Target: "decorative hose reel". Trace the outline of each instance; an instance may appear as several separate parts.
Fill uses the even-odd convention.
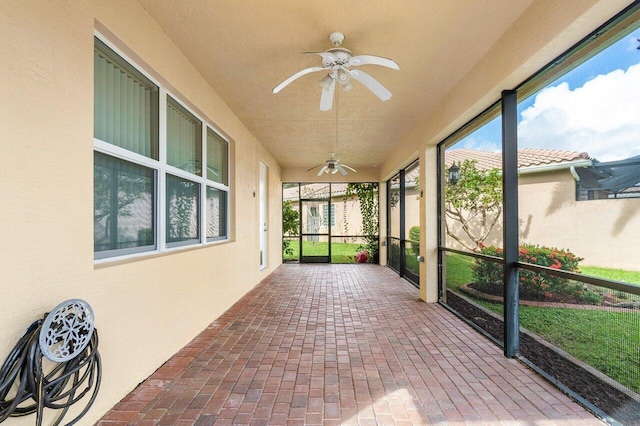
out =
[[[47,315],[39,334],[39,343],[42,354],[50,360],[56,362],[65,362],[74,358],[82,352],[88,344],[94,331],[94,319],[93,310],[87,302],[79,299],[73,299],[59,304],[54,310]]]
[[[65,425],[75,425],[88,411],[97,396],[101,380],[101,362],[98,350],[98,334],[95,328],[93,311],[88,303],[79,299],[72,299],[59,304],[53,311],[31,324],[9,355],[0,369],[0,424],[8,418],[36,413],[36,425],[41,426],[44,408],[62,410],[52,425],[59,425],[72,405],[82,400],[87,396],[86,404],[79,414]],[[43,357],[48,359],[43,368]],[[92,395],[86,395],[93,389]]]

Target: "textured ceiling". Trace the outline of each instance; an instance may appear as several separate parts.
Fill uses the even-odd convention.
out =
[[[283,167],[310,167],[325,161],[329,152],[336,151],[341,161],[354,167],[375,167],[384,163],[394,149],[411,131],[474,66],[529,5],[532,0],[321,0],[139,0],[141,4],[245,125],[270,152]],[[272,93],[273,88],[294,73],[304,68],[322,65],[320,56],[300,54],[306,51],[323,51],[331,47],[328,37],[333,30],[345,34],[343,46],[351,50],[353,55],[368,54],[391,58],[399,64],[400,72],[371,64],[361,68],[390,90],[394,96],[384,103],[358,82],[352,91],[338,94],[338,140],[336,140],[336,108],[326,112],[319,111],[321,88],[318,83],[324,73],[313,73],[299,78],[277,94]]]

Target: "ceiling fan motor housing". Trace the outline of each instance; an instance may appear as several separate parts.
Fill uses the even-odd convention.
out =
[[[332,32],[329,36],[330,41],[331,41],[334,46],[338,46],[341,45],[344,40],[344,36],[343,33],[339,32]]]
[[[323,55],[323,59],[322,63],[325,68],[331,68],[335,69],[347,65],[352,56],[351,51],[345,48],[339,47],[329,49],[324,53],[328,53],[330,55]]]

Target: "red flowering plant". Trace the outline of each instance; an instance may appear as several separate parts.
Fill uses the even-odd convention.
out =
[[[358,263],[367,263],[369,259],[370,254],[368,250],[364,249],[363,249],[354,256],[355,262]]]
[[[572,301],[597,304],[600,300],[600,295],[587,289],[581,284],[574,283],[568,280],[546,273],[539,273],[521,268],[519,272],[520,290],[520,297],[525,300],[552,301]],[[529,244],[523,244],[519,249],[519,261],[571,272],[579,272],[579,263],[583,258],[578,257],[570,251]],[[501,263],[480,259],[476,259],[473,269],[476,289],[490,293],[501,292],[503,279]],[[502,248],[482,244],[479,248],[479,253],[497,257],[503,257]]]

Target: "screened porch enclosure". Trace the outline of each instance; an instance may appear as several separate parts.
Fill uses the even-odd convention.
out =
[[[439,254],[438,260],[440,302],[459,315],[503,348],[505,356],[521,360],[594,412],[615,424],[640,425],[640,277],[638,236],[640,229],[640,157],[637,150],[637,126],[621,112],[637,109],[638,101],[625,95],[636,90],[640,75],[640,56],[635,44],[640,34],[640,4],[636,2],[515,89],[502,91],[500,99],[438,144]],[[595,94],[589,90],[624,75],[630,79]],[[544,106],[548,94],[564,89],[563,99]],[[593,123],[596,115],[611,128],[606,132]],[[572,117],[576,104],[569,101],[579,93],[581,110]],[[564,109],[557,106],[565,102],[572,107]],[[593,70],[605,62],[609,68]]]
[[[378,263],[378,185],[374,183],[291,183],[283,185],[283,262],[318,263],[333,263],[340,264],[357,263],[356,257],[365,263]]]

